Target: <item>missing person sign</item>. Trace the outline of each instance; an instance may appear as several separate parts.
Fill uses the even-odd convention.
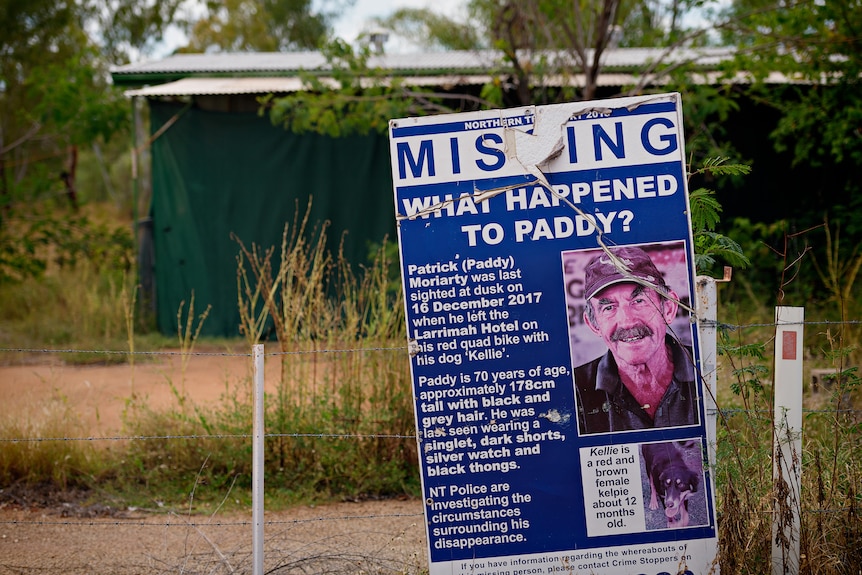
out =
[[[391,158],[431,574],[704,574],[717,572],[715,505],[706,460],[703,381],[698,373],[697,333],[690,313],[694,287],[693,254],[679,94],[662,95],[393,120],[390,124]]]

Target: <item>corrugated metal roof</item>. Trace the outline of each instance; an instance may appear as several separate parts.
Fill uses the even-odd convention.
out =
[[[126,91],[125,95],[130,97],[137,96],[152,97],[175,96],[288,93],[306,89],[300,77],[238,77],[216,78],[194,77],[185,78],[172,82]],[[469,76],[438,76],[415,76],[404,80],[404,84],[411,86],[481,85],[491,80],[491,75]],[[334,79],[325,77],[319,80],[337,89],[337,83]]]
[[[306,52],[183,54],[175,54],[160,60],[126,65],[113,68],[111,72],[116,81],[129,77],[144,78],[148,76],[219,74],[224,75],[293,75],[300,71],[328,70],[329,66],[321,53],[314,51]],[[453,73],[470,70],[490,70],[503,64],[503,54],[497,51],[485,50],[481,51],[455,51],[381,55],[370,58],[368,66],[399,72],[434,70]],[[707,67],[712,66],[732,55],[732,48],[684,48],[671,51],[649,48],[618,48],[605,51],[603,55],[604,66],[608,68],[624,68],[637,69],[659,59],[669,62],[692,61]],[[565,52],[543,52],[535,55],[547,58],[565,58]]]
[[[258,53],[176,54],[160,60],[126,65],[114,68],[112,74],[115,84],[138,88],[125,92],[129,96],[178,96],[287,93],[305,89],[298,75],[302,71],[318,72],[325,81],[330,68],[321,52],[305,52]],[[370,58],[368,67],[381,69],[410,86],[482,85],[505,71],[502,54],[497,51],[457,51],[378,55]],[[686,61],[696,63],[705,75],[701,78],[691,77],[695,82],[716,81],[712,73],[717,65],[733,55],[733,48],[683,48],[670,51],[656,48],[619,48],[605,51],[602,58],[603,70],[598,79],[598,86],[624,86],[636,84],[642,74],[655,62],[669,64]],[[581,86],[585,84],[582,74],[561,76],[544,76],[543,83],[550,86]],[[571,60],[567,52],[545,52],[533,54],[534,59],[542,58],[549,62]]]
[[[155,97],[170,96],[215,95],[228,95],[295,92],[303,89],[303,82],[297,77],[262,77],[240,78],[210,78],[190,77],[167,83],[134,90],[125,91],[125,95],[130,97],[135,96]]]
[[[172,82],[126,91],[125,96],[162,97],[176,97],[202,95],[225,95],[287,93],[304,90],[303,82],[298,77],[237,77],[219,78],[189,77]],[[417,87],[430,86],[448,86],[481,85],[491,81],[492,75],[465,75],[435,76],[414,76],[402,79],[405,85]],[[623,86],[635,84],[639,78],[631,74],[615,73],[605,73],[598,78],[598,86]],[[574,75],[564,78],[555,76],[545,78],[545,84],[555,86],[563,85],[576,86],[584,86],[584,75]],[[320,78],[324,82],[331,82],[332,87],[336,87],[336,81],[330,78]]]
[[[288,53],[226,53],[204,54],[175,54],[159,60],[130,64],[112,68],[111,74],[117,76],[132,74],[136,75],[180,73],[236,73],[259,72],[292,72],[317,69],[326,64],[324,56],[318,52],[290,52]]]

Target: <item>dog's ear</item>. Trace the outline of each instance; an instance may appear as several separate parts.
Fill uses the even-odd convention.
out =
[[[692,492],[696,492],[698,489],[699,481],[699,477],[697,473],[691,472],[689,479],[689,490]]]

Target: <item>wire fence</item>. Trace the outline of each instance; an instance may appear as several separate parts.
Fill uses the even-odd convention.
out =
[[[5,485],[0,490],[0,544],[8,550],[0,553],[0,572],[25,573],[53,569],[69,573],[111,570],[115,573],[151,572],[240,573],[250,565],[250,518],[239,504],[225,511],[224,501],[213,500],[209,508],[193,507],[194,492],[200,488],[197,476],[190,490],[188,508],[156,501],[152,506],[115,507],[90,501],[99,497],[91,493],[82,501],[52,501],[42,510],[16,490],[20,485]],[[405,496],[398,498],[363,498],[334,505],[289,507],[276,513],[268,512],[266,519],[268,572],[343,572],[416,573],[427,570],[422,500]],[[400,457],[417,462],[409,380],[406,376],[408,346],[377,345],[368,347],[334,346],[322,349],[268,350],[264,355],[283,370],[273,379],[285,378],[284,366],[294,359],[305,367],[290,376],[315,379],[313,387],[301,390],[303,405],[314,406],[320,401],[347,401],[339,394],[337,377],[326,377],[326,371],[333,368],[347,378],[352,372],[339,364],[317,364],[320,358],[354,358],[371,354],[385,354],[402,369],[392,377],[407,396],[411,427],[380,429],[352,424],[341,430],[328,422],[316,429],[266,431],[265,437],[276,460],[278,450],[302,449],[305,442],[395,442]],[[40,358],[20,380],[0,382],[7,399],[18,393],[33,398],[38,383],[51,397],[75,408],[61,363],[44,361],[46,357],[75,355],[120,356],[158,360],[150,363],[111,365],[112,370],[128,370],[128,380],[138,387],[145,373],[163,383],[162,394],[169,396],[160,409],[182,411],[186,419],[204,419],[203,412],[187,406],[205,403],[194,395],[198,388],[185,387],[197,373],[186,373],[193,359],[228,363],[250,361],[253,354],[224,351],[144,351],[60,348],[0,348],[0,354],[15,354]],[[0,435],[0,457],[11,458],[10,450],[56,443],[117,444],[178,442],[183,449],[191,442],[234,441],[247,444],[253,436],[250,429],[213,426],[202,431],[178,432],[172,428],[160,433],[129,433],[122,426],[104,433],[51,433],[51,426],[8,427],[20,432]],[[819,393],[807,389],[805,415],[842,420],[825,425],[842,425],[848,434],[854,475],[862,468],[862,411],[854,406],[855,385],[845,385],[846,377],[855,378],[855,366],[827,367],[834,371]],[[103,550],[82,555],[79,563],[39,550],[60,540],[70,545],[94,538],[110,541],[105,531],[123,532],[137,544],[136,560]],[[765,401],[740,404],[727,389],[731,374],[722,372],[719,378],[719,418],[732,427],[734,420],[770,420],[773,412]],[[101,408],[96,424],[111,407],[123,412],[154,399],[121,386]],[[836,515],[860,512],[859,505],[806,505],[802,512],[813,515]],[[776,328],[772,323],[730,324],[716,321],[713,326],[729,334]],[[10,424],[17,416],[33,418],[24,408],[38,411],[39,403],[14,407],[1,414]],[[804,326],[853,327],[862,323],[857,321],[805,321]],[[243,380],[242,368],[236,368],[229,377],[226,366],[210,366],[210,373],[221,373],[221,379]],[[98,367],[65,366],[77,372],[75,381],[97,391],[81,372]],[[354,416],[367,416],[365,404],[375,399],[363,396]],[[770,515],[771,508],[746,508],[745,514]],[[747,365],[759,362],[768,367],[770,358],[740,358]],[[207,385],[231,389],[232,382],[208,381]],[[275,401],[284,401],[279,387],[271,391]],[[234,497],[233,490],[223,487],[225,500]],[[723,395],[731,398],[731,406],[721,407]],[[209,392],[208,398],[217,403],[225,399]],[[176,361],[181,365],[163,366],[159,360]],[[36,373],[35,366],[47,369],[50,375]],[[825,354],[817,363],[828,366]],[[135,396],[133,400],[123,396],[123,390]],[[0,472],[10,464],[0,461]],[[206,448],[196,454],[205,458]],[[115,552],[117,543],[107,543]]]

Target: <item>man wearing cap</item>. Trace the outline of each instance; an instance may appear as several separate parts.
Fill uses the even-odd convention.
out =
[[[697,424],[695,373],[690,349],[682,345],[668,333],[668,327],[678,311],[678,297],[667,285],[647,253],[639,247],[620,247],[598,254],[585,267],[585,322],[592,331],[603,339],[609,349],[606,354],[575,369],[575,380],[578,403],[580,433],[585,434]]]

